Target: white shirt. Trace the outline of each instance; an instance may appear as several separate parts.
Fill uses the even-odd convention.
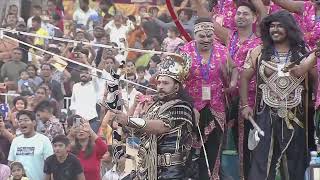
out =
[[[79,115],[87,120],[90,120],[98,116],[96,109],[96,105],[98,97],[99,90],[99,86],[96,78],[93,78],[93,80],[86,83],[83,86],[81,82],[74,84],[72,92],[71,103],[70,110],[75,110],[76,115]]]
[[[24,136],[22,135],[15,138],[13,140],[11,145],[9,154],[8,159],[10,161],[17,161],[23,164],[24,168],[26,171],[27,177],[30,179],[44,179],[45,175],[43,172],[44,164],[45,159],[51,155],[53,154],[53,149],[50,141],[49,138],[41,134],[37,133],[32,137],[30,138],[24,138]]]
[[[123,25],[119,28],[116,27],[113,20],[111,21],[105,25],[104,29],[109,31],[110,37],[110,42],[114,42],[118,44],[119,47],[124,48],[124,45],[121,41],[120,43],[120,39],[124,39],[127,40],[127,35],[131,28],[130,26]]]
[[[76,8],[78,9],[74,12],[73,16],[73,20],[76,21],[77,24],[81,24],[85,26],[86,26],[90,16],[98,13],[94,10],[90,8],[89,9],[87,12],[85,12],[80,8]]]
[[[136,95],[141,94],[141,93],[134,88],[133,89],[130,94],[129,92],[128,94],[126,87],[124,90],[123,88],[121,92],[122,98],[124,101],[126,106],[127,105],[129,106],[129,110],[134,104],[134,103]],[[126,112],[125,108],[124,107],[123,111]]]
[[[126,62],[126,57],[123,55],[119,53],[120,54],[118,54],[114,57],[117,62],[121,65],[122,63],[121,64],[122,61]]]
[[[126,177],[127,173],[124,173],[124,172],[120,174],[117,172],[116,171],[116,166],[114,166],[114,167],[105,173],[105,174],[102,178],[102,180],[120,180],[125,177]]]

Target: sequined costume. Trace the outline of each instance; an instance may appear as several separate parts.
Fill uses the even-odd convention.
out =
[[[256,70],[257,81],[256,110],[254,118],[256,122],[263,130],[265,134],[252,152],[251,167],[248,180],[259,179],[275,179],[276,174],[280,172],[284,179],[299,180],[304,178],[304,174],[307,164],[307,147],[306,134],[307,130],[306,121],[308,113],[307,110],[307,97],[308,92],[307,87],[306,75],[300,77],[296,77],[288,74],[284,75],[278,72],[280,67],[291,59],[291,53],[280,53],[276,56],[272,55],[270,60],[264,60],[259,56],[255,65],[250,54],[244,63],[244,68],[252,68]]]
[[[147,120],[162,120],[171,130],[168,132],[159,136],[142,133],[140,136],[142,142],[138,154],[139,161],[138,166],[138,179],[145,180],[153,180],[160,179],[158,180],[177,179],[187,179],[187,172],[185,171],[192,144],[192,140],[191,135],[193,124],[192,118],[193,114],[192,107],[185,101],[177,99],[174,99],[167,102],[161,101],[155,102],[149,109],[143,118]]]
[[[192,59],[190,73],[186,82],[186,88],[194,100],[194,105],[200,114],[200,119],[199,126],[204,136],[205,146],[207,151],[210,170],[212,175],[211,179],[219,179],[220,160],[220,156],[222,141],[222,136],[225,124],[225,99],[223,91],[222,70],[226,65],[227,57],[225,52],[227,52],[226,48],[217,42],[215,42],[212,46],[210,59],[208,64],[202,65],[200,61],[203,59],[198,53],[195,41],[192,41],[181,48],[181,52],[187,53]],[[200,178],[205,179],[208,177],[201,177],[207,175],[207,168],[203,154],[203,150],[201,150],[200,158],[199,169]],[[202,100],[202,89],[203,85],[210,86],[211,94],[210,100]],[[209,69],[208,74],[208,80],[205,79],[202,71],[203,67],[207,67]],[[201,143],[196,139],[193,147],[197,149],[201,149]]]

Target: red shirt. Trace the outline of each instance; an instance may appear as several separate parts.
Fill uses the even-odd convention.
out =
[[[93,148],[93,151],[90,157],[86,158],[85,159],[85,155],[84,151],[80,151],[80,152],[77,156],[83,168],[85,177],[88,180],[100,180],[100,160],[101,160],[103,155],[106,153],[108,148],[106,143],[105,143],[100,137],[95,140],[95,144]]]

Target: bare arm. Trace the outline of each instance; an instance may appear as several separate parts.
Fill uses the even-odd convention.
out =
[[[309,55],[306,60],[299,65],[298,65],[294,67],[290,70],[290,73],[297,77],[300,77],[307,73],[307,72],[313,68],[316,63],[317,58],[315,54],[316,53],[313,53]]]
[[[191,6],[193,10],[194,8],[197,12],[197,15],[200,17],[212,17],[213,14],[210,12],[202,5],[201,0],[192,0],[191,2]]]
[[[286,0],[273,0],[273,2],[281,7],[282,7],[282,8],[294,13],[302,13],[304,9],[304,1],[300,1]]]
[[[248,104],[248,85],[250,81],[254,75],[256,70],[256,66],[255,68],[257,62],[256,62],[261,51],[261,47],[260,46],[248,52],[243,68],[242,72],[240,74],[240,102],[242,106],[247,106]]]
[[[7,129],[4,129],[0,134],[5,137],[5,138],[9,140],[9,142],[13,142],[11,141],[16,137],[14,135],[10,133]]]

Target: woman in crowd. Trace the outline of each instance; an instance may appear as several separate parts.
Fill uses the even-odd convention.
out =
[[[100,180],[100,162],[103,156],[107,151],[107,144],[91,129],[90,124],[83,119],[81,119],[81,124],[73,123],[73,127],[70,131],[69,136],[72,146],[71,150],[79,159],[84,170],[85,178],[92,180]],[[73,122],[77,122],[77,118],[82,118],[79,116],[75,116]]]
[[[37,68],[35,65],[31,64],[30,63],[27,67],[27,71],[29,75],[29,78],[33,80],[33,83],[37,86],[39,86],[41,84],[42,80],[37,74],[38,69]]]

